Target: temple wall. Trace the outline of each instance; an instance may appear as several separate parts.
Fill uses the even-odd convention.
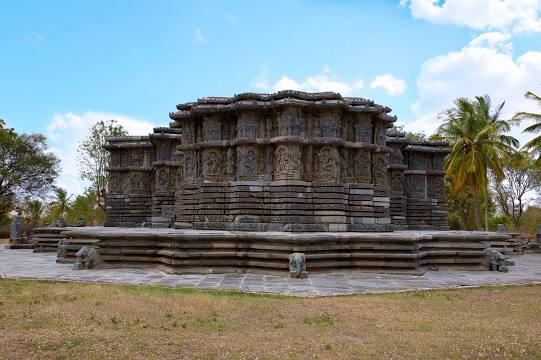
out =
[[[173,121],[169,128],[159,128],[147,137],[111,139],[106,147],[111,151],[110,186],[107,222],[108,226],[135,226],[147,221],[154,227],[178,227],[203,229],[305,231],[387,231],[407,228],[442,228],[446,226],[446,203],[443,197],[442,159],[445,151],[427,151],[428,148],[445,149],[428,143],[413,145],[401,138],[386,138],[386,131],[397,118],[388,115],[390,109],[360,98],[345,98],[333,93],[312,94],[287,91],[271,95],[243,94],[230,98],[203,98],[194,103],[178,105],[178,111],[169,115]],[[143,160],[126,167],[124,163],[132,158],[141,153]],[[118,187],[119,176],[126,183]]]

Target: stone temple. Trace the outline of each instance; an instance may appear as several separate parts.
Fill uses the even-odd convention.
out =
[[[151,266],[172,273],[275,272],[303,278],[308,272],[346,270],[420,273],[437,268],[480,269],[506,269],[505,258],[496,248],[507,254],[516,251],[508,233],[449,231],[443,179],[443,160],[449,150],[446,143],[412,141],[389,131],[396,119],[389,108],[364,99],[343,97],[335,93],[307,93],[295,91],[283,91],[273,94],[246,93],[230,97],[210,97],[177,106],[177,111],[170,114],[170,127],[154,129],[151,135],[109,138],[106,146],[111,155],[108,182],[106,227],[36,228],[33,239],[34,251],[57,251],[57,262],[74,262],[76,270],[95,266]]]
[[[177,111],[170,114],[170,127],[155,128],[153,133],[146,136],[128,136],[109,139],[106,147],[112,155],[108,178],[109,189],[106,226],[123,227],[181,228],[185,229],[306,232],[375,232],[399,230],[447,230],[447,208],[443,180],[443,160],[448,151],[447,143],[409,140],[402,135],[388,132],[397,118],[390,115],[391,109],[362,98],[344,97],[336,93],[308,93],[296,91],[281,91],[274,94],[243,93],[232,97],[206,97],[194,102],[177,105]]]

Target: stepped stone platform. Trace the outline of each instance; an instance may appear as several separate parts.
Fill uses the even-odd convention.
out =
[[[33,253],[29,250],[8,250],[0,247],[0,278],[9,279],[22,279],[95,283],[142,285],[155,285],[176,288],[192,288],[208,290],[230,290],[254,293],[277,294],[296,296],[332,296],[371,293],[422,290],[466,288],[471,287],[501,285],[528,285],[541,283],[541,255],[531,254],[510,257],[517,262],[508,273],[485,271],[459,271],[449,270],[431,271],[421,276],[402,274],[383,274],[358,271],[334,271],[311,274],[307,279],[294,279],[282,276],[263,274],[189,274],[180,275],[168,274],[155,268],[92,269],[84,271],[74,271],[71,264],[63,264],[55,263],[55,253]]]
[[[61,233],[62,241],[58,248],[58,262],[75,262],[75,254],[83,245],[91,245],[98,248],[105,267],[126,266],[155,267],[170,273],[234,273],[251,272],[287,274],[289,265],[289,254],[297,252],[305,253],[307,272],[319,272],[337,270],[366,270],[384,272],[402,272],[420,274],[430,269],[440,269],[447,268],[481,270],[485,250],[493,243],[503,244],[511,238],[508,234],[484,232],[444,231],[399,231],[383,233],[336,232],[306,233],[199,230],[128,228],[87,227],[83,228],[65,228]]]

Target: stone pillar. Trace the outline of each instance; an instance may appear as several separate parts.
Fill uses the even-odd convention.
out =
[[[537,231],[536,238],[537,242],[541,244],[541,224],[538,224],[537,227]]]

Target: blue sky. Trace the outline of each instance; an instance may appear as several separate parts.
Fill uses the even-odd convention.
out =
[[[155,125],[168,123],[168,112],[174,110],[176,104],[205,96],[225,96],[247,91],[270,92],[285,88],[313,91],[339,91],[345,95],[366,97],[389,106],[408,129],[431,133],[438,124],[436,115],[456,97],[491,94],[497,102],[506,100],[508,114],[532,106],[521,98],[526,90],[541,92],[541,2],[528,0],[501,1],[497,0],[397,1],[197,1],[52,1],[5,0],[0,3],[0,116],[19,131],[44,133],[49,136],[51,147],[63,158],[65,170],[58,183],[77,194],[85,187],[77,179],[76,159],[73,149],[92,123],[100,119],[117,118],[134,134],[147,132]]]

